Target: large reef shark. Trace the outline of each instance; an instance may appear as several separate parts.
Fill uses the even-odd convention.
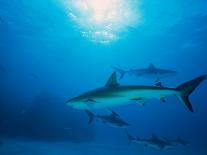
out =
[[[67,105],[77,109],[83,109],[81,110],[91,109],[110,108],[116,106],[128,104],[131,103],[128,101],[134,101],[143,104],[145,103],[147,99],[156,98],[164,102],[165,102],[165,98],[168,96],[175,96],[192,112],[193,112],[193,108],[190,101],[189,100],[189,96],[194,90],[206,77],[206,75],[201,76],[182,84],[176,88],[158,87],[154,86],[126,85],[120,85],[117,81],[117,76],[115,71],[110,77],[105,86],[85,93],[77,97],[71,99],[66,102]]]
[[[95,118],[100,121],[112,127],[119,128],[126,128],[130,126],[130,124],[129,124],[125,121],[120,118],[120,116],[115,112],[113,111],[112,110],[110,115],[97,115],[88,110],[85,110],[85,111],[87,114],[89,118],[89,124],[92,123]]]
[[[178,74],[179,73],[173,70],[165,69],[158,68],[156,67],[152,64],[150,64],[148,68],[136,69],[124,70],[117,67],[111,67],[120,74],[120,78],[122,79],[126,74],[131,75],[133,75],[139,77],[150,78],[154,79],[158,81],[164,78],[168,78],[174,76]]]
[[[128,133],[127,129],[126,132],[129,142],[130,145],[132,142],[144,145],[146,147],[150,146],[151,147],[159,149],[163,149],[171,147],[174,147],[174,144],[168,141],[166,141],[166,140],[155,135],[151,135],[153,136],[150,138],[138,138],[134,137]]]

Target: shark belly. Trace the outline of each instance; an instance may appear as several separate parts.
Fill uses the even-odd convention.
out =
[[[89,108],[88,106],[87,108],[91,109],[108,108],[121,105],[125,105],[131,103],[133,103],[129,101],[134,101],[138,103],[142,103],[148,101],[146,100],[154,98],[159,99],[161,99],[166,97],[172,95],[176,94],[178,92],[171,90],[167,90],[163,89],[157,90],[143,89],[137,89],[139,90],[134,90],[118,91],[114,91],[107,95],[103,95],[101,94],[97,96],[92,96],[93,100],[97,101]]]

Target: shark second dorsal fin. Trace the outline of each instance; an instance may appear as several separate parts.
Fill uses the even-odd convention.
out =
[[[153,133],[152,132],[152,137],[151,135],[152,139],[158,139],[157,135]]]
[[[113,72],[111,76],[109,78],[106,84],[104,85],[107,87],[115,87],[119,85],[119,83],[117,81],[117,76],[116,72]]]

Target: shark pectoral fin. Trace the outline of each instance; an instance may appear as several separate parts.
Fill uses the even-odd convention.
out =
[[[96,103],[98,102],[93,99],[87,99],[84,101],[85,103],[89,108],[93,108],[95,103]]]
[[[93,108],[95,103],[93,102],[88,102],[84,103],[86,104],[88,108],[91,108],[89,109]]]
[[[139,98],[135,98],[129,99],[133,101],[138,101],[139,104],[143,106],[145,105],[145,99],[143,98],[141,98],[137,97]]]

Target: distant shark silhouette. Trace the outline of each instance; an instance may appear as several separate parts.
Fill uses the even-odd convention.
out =
[[[140,103],[143,105],[146,101],[147,99],[156,98],[162,101],[163,102],[165,102],[165,98],[168,96],[175,96],[192,112],[193,112],[193,108],[189,100],[189,96],[196,88],[206,77],[206,75],[201,76],[194,79],[183,84],[182,84],[176,88],[159,87],[153,86],[139,86],[135,85],[127,86],[121,86],[117,81],[116,71],[110,77],[105,86],[85,93],[77,97],[71,99],[66,102],[67,105],[77,109],[81,109],[85,110],[103,108],[108,108],[130,103],[127,101],[137,101],[135,102]]]
[[[118,128],[126,128],[131,125],[128,124],[128,123],[121,119],[119,115],[113,111],[112,112],[110,115],[96,115],[90,111],[89,110],[85,110],[85,111],[87,114],[89,118],[89,124],[92,123],[92,122],[95,118],[106,124],[108,124],[110,126]]]
[[[160,80],[164,78],[166,78],[174,76],[178,74],[178,72],[171,70],[165,69],[161,69],[156,67],[152,64],[150,64],[148,68],[138,69],[131,69],[127,71],[119,68],[117,67],[111,67],[120,74],[120,76],[121,80],[126,74],[138,76],[137,77],[151,78],[159,81]]]
[[[172,139],[164,138],[165,140],[175,145],[182,145],[187,146],[185,145],[191,144],[189,142],[185,140],[180,137],[176,138],[178,139]]]
[[[151,147],[159,149],[164,149],[168,147],[173,147],[174,145],[174,144],[159,137],[155,135],[152,135],[152,137],[147,139],[137,138],[136,138],[129,134],[127,130],[126,129],[127,138],[128,136],[129,143],[130,145],[133,141],[135,143],[142,144],[146,147],[150,146]]]

